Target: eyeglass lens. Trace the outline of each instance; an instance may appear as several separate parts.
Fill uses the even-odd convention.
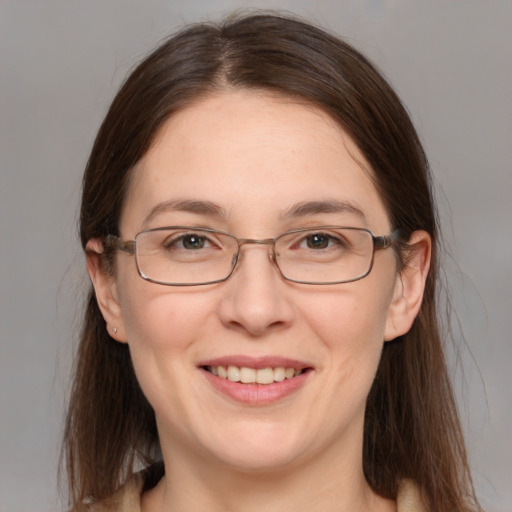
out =
[[[189,285],[213,283],[227,279],[235,268],[245,245],[263,241],[240,240],[229,234],[212,230],[189,228],[159,228],[140,232],[136,238],[136,259],[139,272],[143,278],[157,283],[173,285]],[[365,276],[371,270],[374,248],[373,235],[368,230],[357,228],[321,227],[312,229],[302,229],[286,233],[273,240],[263,242],[274,246],[273,258],[280,272],[286,279],[304,283],[326,284],[353,281]]]

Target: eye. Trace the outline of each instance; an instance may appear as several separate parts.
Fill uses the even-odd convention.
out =
[[[315,250],[329,249],[336,248],[342,248],[345,244],[342,239],[331,234],[322,232],[317,232],[315,233],[309,233],[297,244],[299,248],[305,248]]]
[[[330,236],[323,233],[316,233],[308,235],[305,239],[308,248],[313,249],[324,249],[328,247],[332,241],[332,239]]]
[[[198,250],[212,247],[212,243],[207,237],[197,233],[187,233],[182,235],[170,237],[165,240],[163,245],[167,249],[190,250]]]
[[[195,234],[191,234],[182,237],[181,242],[185,249],[201,249],[205,247],[208,243],[205,237]]]

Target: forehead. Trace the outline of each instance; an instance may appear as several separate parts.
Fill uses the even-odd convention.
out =
[[[263,221],[282,216],[283,212],[299,203],[315,201],[345,202],[361,210],[375,229],[387,225],[387,216],[373,181],[373,174],[360,151],[343,129],[320,109],[288,99],[256,91],[231,91],[204,98],[173,116],[162,126],[151,148],[133,170],[121,222],[122,226],[137,229],[155,206],[165,202],[188,201],[208,201],[219,205],[228,217],[251,223],[256,218]]]

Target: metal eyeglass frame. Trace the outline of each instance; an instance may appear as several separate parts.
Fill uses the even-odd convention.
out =
[[[106,235],[104,244],[107,248],[120,250],[132,255],[136,255],[136,245],[137,237],[143,233],[174,229],[197,230],[229,236],[237,242],[238,248],[236,255],[233,259],[232,268],[228,275],[218,280],[196,283],[174,283],[164,282],[150,278],[141,271],[136,257],[136,267],[141,278],[149,282],[165,286],[199,286],[219,283],[227,280],[234,272],[241,258],[241,247],[248,244],[267,245],[272,245],[271,259],[284,279],[293,283],[316,285],[327,285],[348,283],[360,280],[369,275],[373,267],[375,251],[392,247],[399,237],[399,230],[396,230],[389,235],[375,236],[370,229],[345,226],[329,226],[317,226],[310,228],[303,228],[287,231],[274,238],[260,239],[239,238],[227,232],[208,228],[184,226],[167,226],[142,230],[136,234],[134,240],[124,240],[120,237],[115,235]],[[368,270],[363,274],[352,279],[337,281],[321,282],[303,281],[290,278],[283,274],[275,254],[275,242],[284,236],[297,233],[324,229],[341,229],[367,232],[371,236],[373,247],[371,259]]]

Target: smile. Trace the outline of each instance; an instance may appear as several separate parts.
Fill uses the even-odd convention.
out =
[[[266,356],[254,357],[239,355],[233,355],[200,361],[198,367],[208,383],[220,395],[245,405],[254,406],[267,406],[278,402],[294,395],[305,385],[313,379],[315,374],[315,367],[306,362],[279,356]]]
[[[204,369],[217,377],[228,380],[232,382],[239,382],[245,384],[253,384],[268,385],[277,382],[283,382],[284,380],[299,376],[304,371],[301,369],[296,369],[292,367],[274,367],[258,368],[258,369],[242,366],[241,367],[232,365],[226,366],[220,365],[212,366],[205,366]]]

